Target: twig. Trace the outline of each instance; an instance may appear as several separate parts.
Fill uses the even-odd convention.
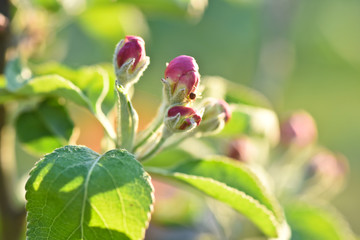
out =
[[[0,209],[2,229],[1,235],[1,239],[12,240],[17,240],[22,237],[24,224],[26,215],[25,207],[18,209],[12,204],[11,192],[10,192],[12,188],[9,185],[9,177],[5,171],[4,162],[5,164],[4,154],[0,151]],[[9,12],[10,5],[9,0],[0,0],[0,16],[2,20],[0,23],[0,74],[3,74],[5,69],[6,59],[5,57],[9,39],[10,35],[10,31],[9,27],[10,23],[10,10]],[[2,131],[6,123],[6,110],[4,105],[0,105],[0,150],[3,140]]]

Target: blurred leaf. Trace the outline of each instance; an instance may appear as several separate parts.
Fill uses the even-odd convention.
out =
[[[272,145],[276,145],[279,139],[279,124],[277,116],[272,110],[244,105],[237,104],[232,105],[232,117],[218,136],[237,137],[243,134],[264,138],[269,141]]]
[[[27,236],[29,240],[38,239],[43,237],[51,239],[125,239],[137,240],[143,238],[148,225],[153,202],[152,196],[153,190],[150,179],[134,156],[123,150],[113,150],[101,155],[85,147],[73,146],[66,146],[53,152],[37,163],[31,174],[26,186],[26,194],[28,215],[27,216]]]
[[[50,0],[31,0],[31,1],[33,5],[41,7],[49,11],[54,12],[58,11],[61,7],[60,1]]]
[[[55,99],[48,99],[42,102],[36,109],[24,112],[19,115],[15,123],[17,135],[20,142],[25,145],[26,148],[38,154],[44,154],[52,151],[56,148],[63,146],[69,141],[74,126],[64,106],[59,104]]]
[[[8,90],[6,88],[6,84],[5,77],[2,75],[0,75],[0,103],[3,103],[12,100],[13,100],[20,96],[18,96],[12,93]]]
[[[30,70],[22,69],[19,65],[19,60],[10,61],[7,67],[7,85],[9,89],[16,94],[31,97],[39,97],[39,96],[64,98],[88,109],[98,120],[103,126],[111,138],[115,138],[115,133],[111,124],[104,114],[109,112],[113,107],[116,101],[114,99],[114,79],[113,74],[109,74],[109,67],[104,67],[96,66],[83,68],[77,71],[69,69],[63,66],[56,64],[51,64],[39,66],[34,69],[35,77],[23,78],[23,71],[30,72]],[[63,75],[71,79],[71,81],[61,76],[59,75]],[[31,75],[31,72],[25,75]]]
[[[30,97],[46,96],[47,97],[51,96],[56,97],[62,97],[67,100],[73,101],[73,102],[90,110],[92,110],[90,101],[81,91],[79,88],[69,81],[57,75],[45,75],[47,76],[35,77],[28,81],[25,85],[21,86],[17,89],[15,93]]]
[[[91,103],[92,107],[91,111],[95,112],[96,108],[96,105],[100,99],[100,98],[105,97],[102,102],[101,105],[102,111],[106,114],[114,107],[115,103],[115,96],[114,92],[115,78],[113,71],[112,65],[94,66],[84,67],[77,70],[71,69],[67,67],[54,62],[35,66],[32,68],[34,76],[39,76],[55,74],[60,76],[70,81],[75,85],[80,88],[82,93],[88,98]],[[105,96],[101,95],[106,94]]]
[[[192,155],[188,152],[184,151],[185,150],[174,148],[176,149],[172,148],[161,152],[154,157],[144,162],[143,165],[146,166],[156,167],[167,168],[172,167],[188,159],[192,159]]]
[[[355,240],[355,236],[350,229],[348,223],[346,223],[342,216],[333,209],[329,207],[311,205],[307,203],[303,202],[296,202],[286,206],[285,210],[287,219],[292,231],[292,239],[295,240],[311,239],[322,240]]]
[[[227,87],[226,96],[225,94],[225,99],[228,103],[232,103],[248,105],[252,106],[265,108],[272,109],[271,103],[269,101],[265,96],[255,90],[249,88],[242,85],[227,81],[226,83]]]
[[[251,117],[250,115],[240,111],[235,111],[232,112],[232,114],[231,118],[229,121],[225,126],[220,135],[223,136],[234,136],[244,134],[249,132]]]
[[[219,98],[223,99],[230,104],[232,103],[237,104],[248,105],[256,107],[259,107],[271,109],[271,104],[267,98],[259,92],[255,90],[249,88],[240,84],[229,81],[221,77],[215,76],[206,76],[202,78],[202,84],[206,87],[202,95],[209,97]]]
[[[281,230],[280,224],[283,220],[282,212],[280,207],[276,201],[268,192],[254,173],[243,164],[234,162],[223,157],[215,157],[210,159],[187,162],[176,167],[170,170],[166,170],[154,168],[146,168],[151,173],[162,177],[180,181],[190,185],[210,196],[229,205],[247,217],[265,233],[268,237],[277,237]]]
[[[205,9],[207,5],[208,0],[154,0],[150,1],[146,0],[117,0],[117,2],[133,4],[139,7],[143,11],[147,14],[153,16],[165,15],[170,16],[186,16],[186,15],[195,17],[201,15]],[[106,3],[109,0],[92,0],[91,2],[94,4]]]
[[[91,34],[95,37],[103,40],[107,40],[113,44],[117,42],[126,35],[143,35],[148,33],[148,29],[147,25],[146,20],[141,11],[133,5],[121,4],[108,1],[108,4],[100,5],[96,5],[92,7],[87,8],[79,17],[79,23],[87,32]]]
[[[31,77],[31,73],[29,69],[23,68],[23,67],[19,58],[16,58],[12,60],[7,62],[5,70],[6,85],[7,89],[11,91],[15,91],[25,84],[29,81]]]

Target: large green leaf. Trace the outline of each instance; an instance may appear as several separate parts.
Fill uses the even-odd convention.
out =
[[[15,125],[18,138],[21,143],[25,145],[25,147],[33,152],[40,154],[44,154],[52,151],[57,148],[67,144],[71,136],[74,126],[64,106],[58,103],[58,101],[54,99],[47,99],[39,104],[35,109],[23,112],[17,117]]]
[[[175,168],[167,170],[150,167],[146,169],[151,173],[155,175],[179,181],[192,186],[210,196],[229,205],[244,215],[255,224],[269,237],[278,237],[281,233],[281,228],[284,222],[282,211],[279,205],[273,197],[265,188],[260,181],[250,169],[241,163],[237,163],[229,159],[222,157],[214,157],[209,159],[203,160],[191,161],[181,164]]]
[[[29,240],[54,239],[117,239],[131,239],[138,240],[143,238],[149,222],[153,201],[153,190],[149,176],[143,169],[139,162],[130,154],[124,150],[113,150],[101,155],[85,147],[79,146],[67,146],[56,150],[39,161],[31,172],[30,177],[26,185],[26,193],[28,216],[27,235]]]
[[[292,240],[301,240],[305,239],[310,240],[354,240],[356,239],[348,224],[339,213],[338,213],[332,208],[328,206],[319,206],[303,202],[295,202],[286,206],[285,210],[288,221],[292,231]]]

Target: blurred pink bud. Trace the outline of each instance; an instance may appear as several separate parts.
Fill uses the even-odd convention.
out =
[[[294,144],[295,145],[301,147],[307,146],[315,141],[317,137],[317,131],[316,124],[314,120],[311,115],[303,111],[299,111],[294,113],[282,123],[280,127],[281,137],[281,142],[286,145]]]
[[[229,105],[224,100],[220,99],[210,98],[208,98],[203,101],[201,105],[204,109],[204,113],[202,118],[202,122],[198,129],[198,131],[212,133],[216,133],[222,130],[226,122],[228,122],[231,117],[231,110]]]
[[[348,171],[348,163],[346,157],[342,155],[336,155],[329,152],[324,151],[324,152],[317,153],[310,161],[309,171],[308,174],[313,175],[319,175],[324,178],[324,177],[329,180],[341,179],[345,176]]]
[[[176,132],[190,131],[199,125],[201,121],[201,116],[197,114],[197,112],[193,109],[189,107],[181,106],[174,106],[169,109],[166,117],[165,118],[165,123],[166,125],[171,131]]]
[[[253,143],[247,138],[245,137],[241,137],[243,138],[233,140],[230,144],[229,146],[228,153],[227,155],[232,158],[238,160],[242,162],[248,162],[255,158],[257,154],[257,150]]]
[[[134,71],[137,66],[139,62],[143,61],[146,57],[145,48],[145,44],[144,40],[140,37],[136,36],[126,36],[124,40],[123,46],[120,48],[116,54],[117,65],[119,69],[124,63],[130,59],[135,59],[135,61],[130,69],[132,71]]]
[[[167,66],[164,74],[165,78],[163,81],[170,87],[169,92],[170,98],[175,98],[175,102],[180,102],[193,100],[197,97],[195,93],[200,81],[200,76],[198,70],[199,68],[194,58],[186,55],[182,55],[173,59]],[[178,91],[184,91],[182,94]],[[180,99],[177,99],[181,95]],[[182,100],[181,98],[186,98]]]

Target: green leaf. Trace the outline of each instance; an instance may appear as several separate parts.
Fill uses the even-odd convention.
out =
[[[233,82],[227,81],[226,80],[227,92],[226,90],[225,100],[226,102],[231,103],[242,104],[251,106],[264,108],[268,109],[272,109],[271,103],[269,101],[265,96],[255,90],[251,89],[247,87]]]
[[[132,4],[115,3],[113,2],[107,1],[107,4],[102,4],[88,7],[82,14],[78,16],[78,21],[81,27],[89,33],[95,37],[101,40],[106,40],[113,45],[119,41],[123,36],[128,35],[143,35],[148,33],[148,28],[147,23],[145,17],[141,11],[136,7]]]
[[[31,77],[31,73],[29,69],[23,68],[23,67],[19,58],[16,58],[12,60],[7,62],[5,70],[6,86],[9,91],[14,92],[29,81]]]
[[[42,154],[50,152],[57,148],[67,144],[71,136],[74,126],[64,106],[60,104],[54,99],[48,99],[44,101],[35,109],[21,113],[17,118],[15,123],[17,135],[19,140],[27,149],[38,154]]]
[[[279,139],[279,125],[277,115],[272,110],[244,105],[238,104],[231,105],[232,109],[232,117],[218,136],[235,137],[245,134],[252,136],[259,137],[263,138],[269,141],[272,145],[276,145]]]
[[[323,206],[311,204],[303,202],[295,202],[286,206],[285,211],[287,219],[292,231],[292,239],[295,240],[311,239],[322,240],[356,240],[354,233],[350,229],[348,224],[338,212],[329,206]]]
[[[202,95],[208,97],[220,98],[223,99],[230,104],[238,104],[269,109],[273,109],[272,108],[271,104],[267,98],[259,92],[240,84],[233,82],[227,80],[221,77],[217,76],[206,76],[202,78],[202,84],[206,87]]]
[[[89,110],[93,112],[102,110],[106,114],[114,107],[115,103],[115,96],[114,92],[115,78],[113,71],[113,67],[111,65],[95,66],[84,67],[77,70],[71,69],[67,67],[54,62],[52,63],[48,63],[36,66],[33,67],[33,73],[35,76],[58,75],[69,81],[79,88],[82,94],[87,98],[91,105],[91,107]],[[101,109],[96,109],[98,104],[101,104]]]
[[[166,170],[154,168],[146,168],[149,172],[159,176],[179,181],[187,184],[214,198],[227,204],[244,215],[262,230],[264,234],[270,237],[277,237],[280,233],[284,220],[281,209],[279,205],[274,198],[265,188],[260,181],[250,169],[243,164],[235,162],[224,157],[214,157],[209,159],[186,162],[170,170]]]
[[[31,77],[30,70],[22,69],[19,60],[15,59],[7,64],[6,72],[7,88],[15,94],[25,97],[56,97],[71,101],[81,106],[86,108],[95,115],[98,120],[103,126],[111,139],[115,139],[115,134],[114,129],[105,115],[112,109],[115,104],[115,99],[113,90],[115,81],[113,75],[115,74],[109,74],[109,67],[103,67],[97,66],[84,68],[77,71],[69,69],[57,64],[42,65],[35,68],[33,73],[36,77]]]
[[[207,5],[207,0],[197,0],[195,4],[190,0],[154,0],[150,1],[146,0],[117,0],[117,2],[132,4],[137,6],[144,12],[149,15],[157,17],[164,15],[173,17],[176,16],[191,16],[196,17],[202,14],[205,9]],[[110,1],[104,0],[94,0],[93,3],[96,3],[96,5],[107,3]]]
[[[15,94],[31,97],[44,96],[63,97],[68,100],[72,101],[84,107],[91,109],[91,103],[78,87],[68,80],[60,76],[55,74],[36,77],[32,77],[32,73],[29,69],[25,68],[21,65],[20,59],[17,58],[7,63],[5,71],[6,83],[7,90]]]
[[[143,239],[146,229],[148,225],[153,203],[153,188],[151,184],[149,175],[145,172],[139,162],[130,154],[124,150],[113,150],[101,155],[85,147],[79,146],[67,146],[56,150],[39,161],[31,172],[30,177],[26,185],[26,194],[28,215],[27,236],[29,240],[52,239],[115,239],[129,239],[133,240]]]
[[[170,148],[161,152],[152,158],[143,162],[144,167],[145,166],[154,167],[168,168],[173,167],[176,165],[189,159],[193,159],[192,155],[189,153],[181,149],[174,148]]]

